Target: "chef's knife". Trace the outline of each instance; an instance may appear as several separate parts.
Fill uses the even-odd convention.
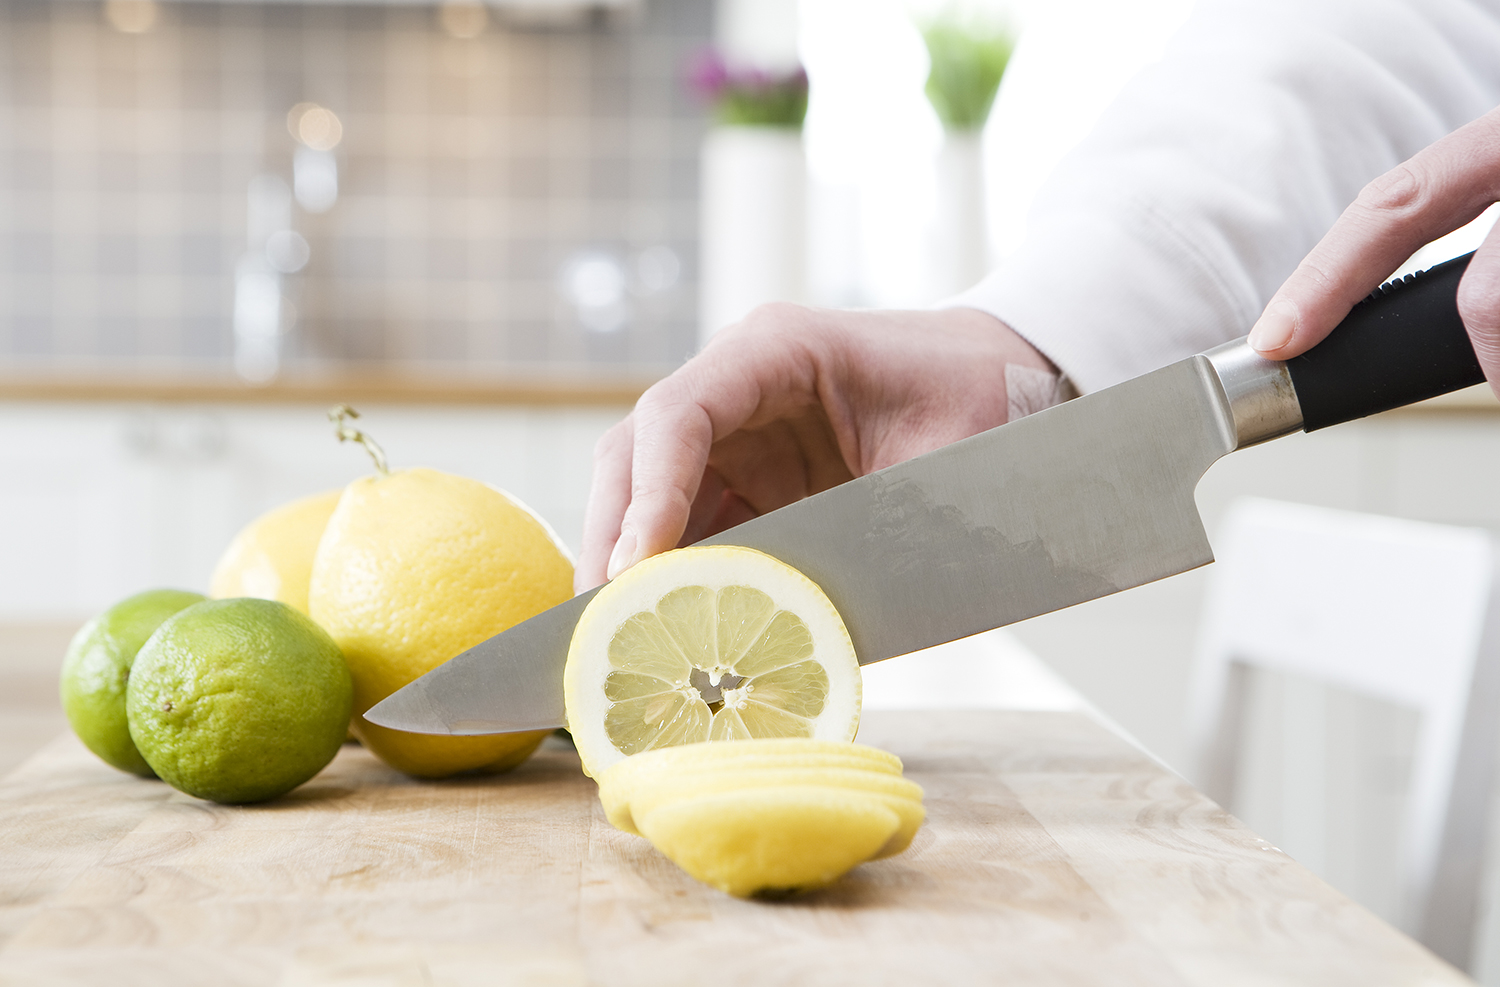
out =
[[[862,665],[901,655],[1094,599],[1206,564],[1214,559],[1194,501],[1194,488],[1209,466],[1227,453],[1299,430],[1312,431],[1479,383],[1484,378],[1457,311],[1456,289],[1471,254],[1372,292],[1320,346],[1286,363],[1263,360],[1243,339],[859,478],[730,529],[705,541],[758,548],[798,568],[823,589],[845,620]],[[374,723],[406,731],[470,735],[555,727],[564,723],[562,672],[573,627],[595,590],[545,612],[453,658],[379,703],[364,715]]]

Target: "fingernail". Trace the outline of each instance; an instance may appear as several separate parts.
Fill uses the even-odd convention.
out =
[[[1268,352],[1278,350],[1290,341],[1296,328],[1297,314],[1296,308],[1291,302],[1284,300],[1276,300],[1268,307],[1249,332],[1249,345],[1258,352]]]
[[[619,537],[608,562],[606,574],[607,578],[611,580],[624,570],[628,568],[636,562],[637,540],[633,529],[628,526],[622,525]]]

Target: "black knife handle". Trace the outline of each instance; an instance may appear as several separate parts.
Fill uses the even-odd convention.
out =
[[[1480,383],[1485,379],[1458,311],[1456,296],[1458,286],[1473,252],[1384,285],[1359,302],[1326,339],[1304,354],[1286,362],[1302,413],[1304,431],[1309,432],[1405,405]]]

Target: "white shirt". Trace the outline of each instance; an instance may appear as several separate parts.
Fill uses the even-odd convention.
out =
[[[982,283],[943,304],[976,308],[999,317],[1051,359],[1081,392],[1103,388],[1245,334],[1269,298],[1366,183],[1500,102],[1500,0],[1201,0],[1161,61],[1131,81],[1100,122],[1041,189],[1028,216],[1026,239],[1013,257]]]

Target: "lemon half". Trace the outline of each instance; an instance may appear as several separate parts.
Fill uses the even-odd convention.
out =
[[[705,546],[674,550],[638,563],[601,589],[582,614],[571,641],[564,677],[567,721],[586,773],[594,777],[625,757],[648,750],[697,742],[777,737],[848,741],[854,738],[860,713],[861,683],[857,657],[843,621],[822,591],[797,570],[764,553],[737,546]]]

